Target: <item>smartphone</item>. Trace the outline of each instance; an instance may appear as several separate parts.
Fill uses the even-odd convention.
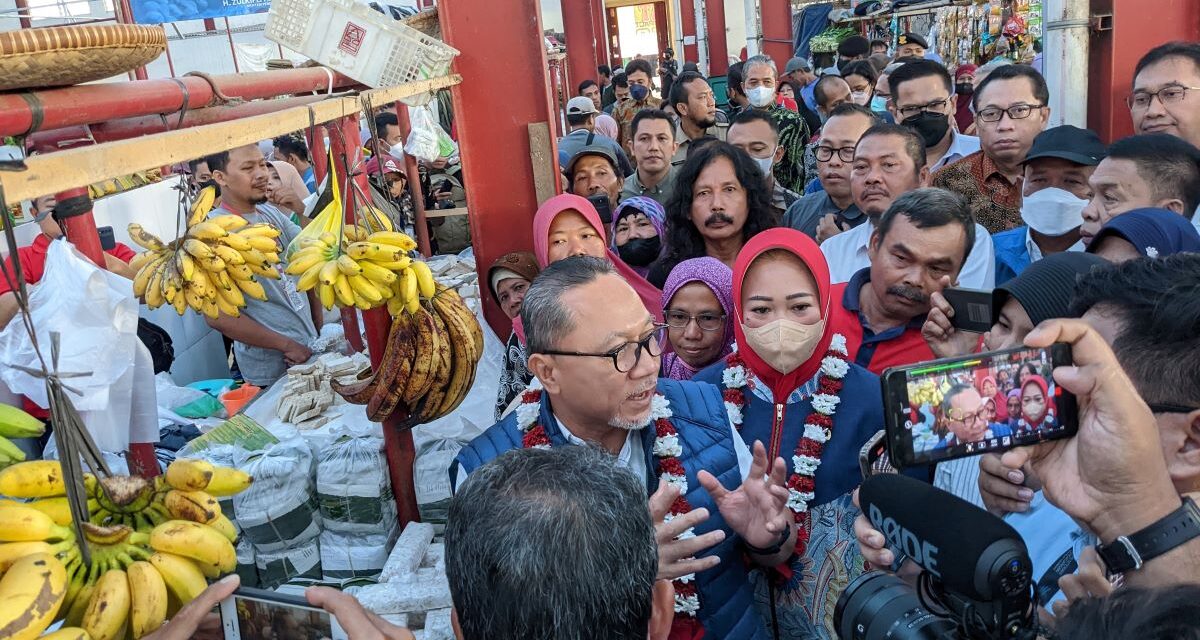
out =
[[[900,468],[998,451],[1048,440],[1072,437],[1078,429],[1077,399],[1053,380],[1052,372],[1055,367],[1072,365],[1070,345],[1056,343],[1046,348],[1024,347],[925,362],[886,369],[882,376],[886,438],[891,462]]]
[[[338,624],[336,618],[323,609],[312,607],[302,598],[254,588],[240,588],[220,604],[221,621],[225,640],[280,640],[286,638],[326,638],[330,640],[346,640],[347,636]]]
[[[602,222],[606,225],[611,225],[612,221],[612,212],[609,198],[607,194],[594,194],[587,197],[596,209]]]
[[[107,251],[114,249],[116,245],[114,230],[111,226],[106,226],[102,227],[98,227],[97,230],[102,249],[102,250]]]
[[[950,323],[957,329],[977,333],[984,333],[990,330],[992,323],[992,295],[991,291],[954,287],[950,287],[941,292],[953,309],[954,313]]]
[[[890,461],[890,457],[887,450],[886,430],[879,430],[864,444],[859,454],[859,464],[863,479],[876,475],[897,472]]]

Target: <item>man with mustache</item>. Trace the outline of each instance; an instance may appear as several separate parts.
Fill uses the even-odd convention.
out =
[[[615,464],[628,469],[644,486],[658,542],[658,579],[674,581],[676,614],[671,637],[708,637],[738,640],[767,640],[765,625],[754,609],[749,572],[752,566],[772,567],[791,556],[798,536],[789,511],[783,458],[768,461],[764,444],[755,442],[753,455],[730,424],[719,390],[713,385],[658,378],[665,325],[656,325],[635,292],[607,260],[578,255],[552,263],[534,281],[522,303],[521,314],[531,368],[543,388],[526,392],[518,409],[466,446],[457,457],[451,471],[456,487],[471,486],[470,474],[508,450],[527,448],[557,448],[575,445],[596,446],[615,456]],[[562,557],[563,570],[571,570],[569,557]]]
[[[934,188],[920,188],[905,194],[896,199],[882,216],[870,237],[869,250],[870,266],[855,273],[849,282],[833,286],[830,322],[834,330],[846,337],[849,356],[858,364],[878,375],[889,367],[934,359],[934,355],[922,337],[922,327],[930,307],[930,295],[954,283],[972,251],[977,231],[965,199],[951,192]]]

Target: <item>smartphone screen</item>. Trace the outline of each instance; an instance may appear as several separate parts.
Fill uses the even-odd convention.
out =
[[[1076,398],[1053,381],[1053,367],[1071,364],[1070,347],[1062,343],[1044,349],[1020,348],[916,364],[885,371],[883,380],[889,451],[893,462],[899,466],[910,466],[980,454],[1074,435],[1077,429]]]
[[[239,589],[234,595],[221,603],[222,624],[226,640],[281,640],[286,638],[342,640],[346,637],[331,614],[321,609],[312,607],[302,599],[254,589]]]

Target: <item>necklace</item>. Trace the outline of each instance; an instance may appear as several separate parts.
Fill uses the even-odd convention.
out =
[[[826,353],[822,359],[816,390],[812,398],[813,410],[805,420],[803,433],[793,453],[793,472],[786,481],[789,494],[787,506],[793,513],[793,519],[797,526],[796,556],[805,553],[810,534],[808,505],[815,498],[815,474],[820,464],[825,443],[830,439],[834,413],[839,403],[843,380],[849,370],[845,337],[835,334]],[[737,350],[726,357],[727,368],[722,372],[723,400],[731,423],[740,431],[747,402],[746,391],[754,389],[754,381]]]

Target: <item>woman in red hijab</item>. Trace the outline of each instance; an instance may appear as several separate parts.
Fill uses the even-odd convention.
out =
[[[1030,375],[1025,378],[1021,388],[1021,415],[1016,428],[1016,433],[1020,435],[1036,431],[1040,429],[1051,428],[1056,425],[1052,400],[1047,383],[1041,375]]]
[[[850,493],[861,481],[857,452],[884,422],[879,378],[846,358],[845,338],[832,332],[827,321],[831,302],[828,266],[816,242],[800,232],[783,227],[759,233],[744,246],[735,262],[733,288],[735,352],[692,378],[721,387],[730,419],[745,441],[769,443],[769,455],[782,456],[787,463],[790,508],[799,531],[796,556],[778,571],[783,580],[773,581],[774,602],[783,637],[809,637],[831,635],[817,630],[832,614],[828,586],[854,579],[864,568],[853,537],[853,519],[857,512],[850,502]]]

